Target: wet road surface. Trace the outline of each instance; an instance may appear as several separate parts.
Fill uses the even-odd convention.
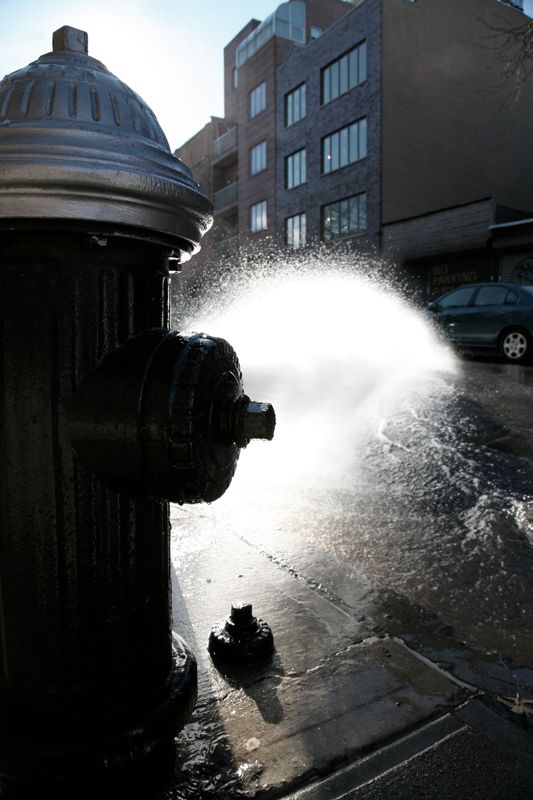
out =
[[[533,414],[533,368],[463,360],[457,376],[446,376],[440,385],[422,387],[418,402],[413,395],[385,421],[376,437],[368,443],[355,490],[339,492],[306,521],[306,537],[343,561],[359,568],[382,589],[391,590],[437,616],[445,627],[451,627],[455,639],[485,653],[511,660],[517,666],[533,666]]]
[[[364,662],[368,642],[398,641],[470,691],[492,698],[495,704],[519,691],[523,698],[533,698],[533,424],[530,410],[533,397],[533,368],[465,358],[451,369],[423,375],[382,403],[380,397],[337,442],[344,454],[333,463],[326,459],[327,448],[294,466],[281,446],[270,462],[258,449],[243,452],[234,483],[223,499],[214,505],[173,509],[174,611],[177,629],[188,638],[200,660],[200,703],[194,721],[181,738],[182,760],[175,791],[164,796],[175,800],[197,796],[280,796],[288,786],[299,785],[363,748],[429,714],[442,688],[431,690],[407,689],[396,673],[387,675],[394,702],[381,708],[373,677],[361,698],[361,679],[355,697],[351,698],[352,651],[358,665]],[[258,614],[268,614],[277,644],[277,658],[267,671],[228,677],[215,671],[206,651],[208,630],[236,598],[251,601]],[[309,722],[309,709],[336,707],[337,696],[355,707],[344,729],[341,712]],[[338,749],[316,744],[316,732],[329,725]],[[368,720],[362,739],[352,742],[360,719]],[[412,717],[398,716],[408,695]],[[317,669],[325,671],[314,690],[313,677]],[[256,741],[265,743],[256,759]],[[258,396],[268,396],[259,385]]]
[[[252,462],[239,465],[233,486],[217,505],[185,511],[187,517],[200,513],[233,528],[267,552],[285,546],[289,554],[298,540],[300,552],[309,544],[364,574],[393,607],[387,611],[401,628],[403,603],[420,609],[420,619],[434,616],[455,641],[518,667],[533,666],[533,419],[533,368],[478,360],[463,360],[455,373],[431,376],[421,381],[384,417],[375,417],[355,446],[349,471],[344,464],[339,489],[327,474],[324,480],[299,476],[294,485],[264,481]]]

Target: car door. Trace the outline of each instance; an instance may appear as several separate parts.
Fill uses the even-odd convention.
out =
[[[464,318],[476,290],[478,286],[463,286],[451,291],[446,295],[442,297],[432,305],[432,309],[435,313],[440,326],[446,335],[450,340],[459,344],[462,344],[463,332]]]
[[[505,285],[494,283],[480,286],[470,306],[466,311],[463,320],[463,326],[462,335],[464,344],[479,347],[492,347],[496,345],[501,330],[511,322],[513,307],[513,295],[515,305],[517,301],[517,295]]]

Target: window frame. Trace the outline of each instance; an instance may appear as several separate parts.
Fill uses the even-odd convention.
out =
[[[259,233],[268,229],[268,216],[267,199],[258,202],[250,206],[250,229],[252,233]]]
[[[324,106],[364,83],[368,79],[367,40],[365,38],[320,69],[320,104]],[[344,82],[344,89],[340,88]]]
[[[249,166],[250,176],[254,176],[261,173],[267,169],[267,144],[266,140],[263,140],[249,149]],[[254,165],[254,160],[258,161],[258,165]]]
[[[320,209],[320,222],[321,240],[327,242],[336,241],[366,234],[368,230],[368,196],[366,190],[322,205]],[[338,228],[338,233],[332,233],[326,237],[326,213],[330,213],[331,217],[328,223],[335,221],[335,224]],[[355,210],[358,223],[356,227],[350,227],[350,221]],[[364,225],[360,224],[361,217],[364,221]],[[350,201],[358,201],[354,203],[350,207]],[[330,228],[334,226],[330,224]],[[341,229],[345,227],[344,231]]]
[[[266,81],[262,81],[249,92],[249,115],[250,119],[254,119],[266,110],[267,106],[267,100]]]
[[[368,156],[368,117],[363,117],[328,134],[321,139],[321,175],[328,175],[340,169],[363,160]],[[345,160],[341,157],[344,149],[346,155]],[[354,151],[354,158],[349,154]]]
[[[307,242],[307,227],[306,212],[304,211],[290,216],[285,219],[285,243],[288,248],[295,250],[306,246]],[[296,220],[298,220],[298,242],[294,243],[294,223],[291,227],[291,224]],[[292,233],[289,237],[289,230],[292,226]]]
[[[307,183],[307,158],[306,147],[302,147],[285,157],[285,190],[291,190]]]
[[[284,104],[284,119],[285,127],[290,127],[305,118],[307,114],[306,82],[304,81],[289,92],[285,93]],[[294,111],[296,106],[295,99],[296,94],[298,97],[298,103],[299,115],[296,119]],[[289,107],[292,111],[292,115],[289,114]],[[292,121],[288,121],[290,116],[292,116]]]

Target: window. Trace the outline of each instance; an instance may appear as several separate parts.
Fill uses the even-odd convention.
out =
[[[235,66],[232,71],[232,88],[235,89],[238,87],[238,70]]]
[[[324,206],[321,208],[322,239],[328,241],[362,233],[367,230],[367,193],[362,193]]]
[[[485,306],[516,305],[518,302],[518,296],[516,292],[498,284],[488,286],[484,286],[480,287],[474,301],[474,307]]]
[[[364,118],[323,138],[322,143],[322,173],[326,174],[367,157],[367,120]]]
[[[275,35],[282,37],[304,44],[305,42],[305,2],[294,2],[293,0],[290,2],[282,3],[275,12]]]
[[[367,51],[366,42],[363,42],[324,68],[321,73],[321,95],[323,104],[328,103],[366,80],[367,76]]]
[[[306,150],[304,148],[285,158],[286,168],[285,174],[286,178],[286,189],[292,189],[306,182]]]
[[[263,82],[250,92],[250,117],[252,118],[256,116],[266,109],[266,83]]]
[[[265,170],[267,166],[267,154],[266,141],[264,141],[250,149],[250,174],[253,175]]]
[[[462,287],[451,292],[438,302],[439,308],[446,309],[444,308],[463,307],[468,305],[472,297],[474,291],[472,287]]]
[[[285,125],[290,126],[302,119],[306,116],[306,84],[303,83],[285,96]]]
[[[496,286],[489,286],[481,287],[478,292],[474,302],[474,306],[485,306],[500,305],[504,304],[509,290],[506,287],[494,285]]]
[[[250,213],[251,211],[251,231],[255,233],[267,229],[267,201],[262,201],[251,206]]]
[[[287,218],[286,223],[286,242],[287,246],[296,249],[305,245],[306,243],[306,213],[301,213]]]
[[[305,44],[305,28],[306,22],[305,3],[298,0],[291,0],[290,2],[282,3],[273,14],[268,17],[246,37],[239,43],[236,49],[236,66],[240,67],[268,42],[272,37],[277,36]]]

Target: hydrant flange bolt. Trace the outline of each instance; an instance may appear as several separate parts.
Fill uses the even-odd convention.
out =
[[[270,657],[274,650],[274,643],[271,629],[267,623],[253,615],[251,604],[240,601],[232,603],[230,616],[220,621],[212,628],[209,638],[208,650],[214,660],[233,665],[242,664],[258,661]]]

